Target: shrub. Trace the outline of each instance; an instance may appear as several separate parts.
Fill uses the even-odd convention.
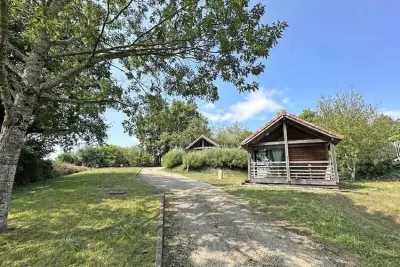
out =
[[[89,147],[85,147],[87,148],[83,148],[78,151],[78,155],[82,162],[82,165],[90,167],[102,167],[105,165],[104,161],[104,157],[103,152],[99,149],[101,148]]]
[[[18,163],[15,177],[14,182],[15,185],[22,185],[47,179],[54,177],[54,172],[52,162],[43,158],[50,152],[44,143],[40,141],[32,139],[28,139],[25,143],[20,155]]]
[[[364,160],[357,165],[357,177],[368,180],[371,179],[375,180],[378,179],[383,179],[388,175],[392,174],[395,170],[396,172],[396,167],[392,164],[392,160],[384,160],[376,162]]]
[[[77,160],[77,155],[76,155],[71,152],[64,152],[57,156],[56,161],[61,162],[69,163],[72,164],[76,164]]]
[[[118,167],[122,165],[128,165],[129,163],[125,156],[125,148],[113,145],[108,145],[100,147],[88,147],[80,149],[77,156],[81,160],[82,165],[90,167]]]
[[[161,162],[163,167],[170,168],[172,168],[178,166],[182,164],[182,159],[184,155],[184,151],[181,149],[175,149],[177,150],[172,150],[168,152],[162,157],[162,161]]]
[[[55,176],[59,176],[71,174],[75,173],[89,170],[89,167],[79,166],[73,164],[62,162],[54,162],[53,167],[54,165],[54,170]]]
[[[210,167],[219,168],[223,167],[232,168],[238,168],[243,169],[247,167],[247,154],[245,150],[236,148],[216,148],[214,149],[205,150],[201,151],[191,152],[184,154],[182,161],[183,165],[186,169],[188,167],[194,169],[204,167]]]
[[[124,150],[124,154],[127,161],[130,166],[142,167],[146,167],[153,166],[153,159],[152,155],[141,149],[137,146],[132,146],[134,147],[127,148]]]
[[[205,158],[203,157],[204,153],[201,151],[197,151],[195,152],[190,152],[184,155],[184,156],[182,159],[182,161],[184,168],[190,168],[197,169],[202,167],[207,166]]]
[[[100,147],[100,150],[104,158],[103,159],[103,165],[100,167],[117,167],[124,166],[128,165],[128,161],[125,157],[125,148],[113,145],[108,145]]]

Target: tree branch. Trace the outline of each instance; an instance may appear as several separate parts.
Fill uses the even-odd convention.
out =
[[[72,44],[78,40],[75,37],[71,37],[71,38],[63,40],[56,40],[51,42],[51,45],[56,46],[63,46]]]
[[[173,56],[189,52],[199,48],[185,47],[179,47],[176,51],[172,52],[166,52],[165,49],[160,49],[159,51],[155,50],[150,52],[148,51],[138,51],[134,49],[119,51],[111,53],[99,55],[92,58],[83,62],[68,70],[58,75],[53,79],[43,83],[39,86],[41,91],[54,87],[61,83],[63,80],[71,78],[73,76],[78,74],[84,70],[89,68],[93,66],[98,63],[109,60],[127,58],[125,57],[134,56],[156,55],[161,56]]]
[[[120,104],[124,106],[128,106],[128,105],[118,100],[114,99],[74,99],[62,97],[55,96],[47,93],[45,93],[40,96],[40,98],[45,99],[56,102],[66,103],[81,104],[110,104],[115,103]]]
[[[106,21],[109,16],[109,6],[108,8],[106,20],[103,23],[101,31],[92,50],[83,50],[74,52],[70,52],[54,55],[53,58],[57,58],[71,56],[86,55],[91,54],[90,58],[94,57],[95,54],[101,53],[105,53],[121,49],[128,49],[135,46],[139,42],[142,37],[150,33],[163,24],[167,21],[171,19],[181,11],[192,4],[190,4],[183,6],[172,13],[168,16],[161,20],[146,31],[141,34],[130,44],[101,49],[97,50],[97,47],[104,32],[106,24],[110,24]],[[172,44],[182,42],[186,42],[190,40],[175,40],[172,42],[160,44],[159,43],[155,44],[142,44],[139,46],[146,47],[164,46],[167,44]],[[132,1],[124,8],[125,10],[130,5]]]
[[[141,38],[151,32],[155,29],[160,26],[164,23],[170,19],[172,19],[174,16],[187,7],[191,5],[192,4],[187,4],[189,5],[185,5],[175,11],[168,16],[161,20],[156,24],[152,27],[138,36],[133,42],[132,45],[136,44]]]
[[[8,50],[16,56],[24,61],[26,61],[26,55],[25,55],[14,46],[10,43],[8,43]]]
[[[105,27],[107,23],[110,13],[110,0],[107,0],[107,9],[106,18],[105,18],[103,23],[102,26],[100,33],[93,47],[93,49],[90,57],[89,60],[95,55],[97,47],[104,33]]]
[[[122,8],[115,17],[108,22],[107,23],[107,24],[111,24],[116,20],[117,20],[122,13],[132,4],[133,0],[130,0],[125,7]]]
[[[22,79],[22,75],[19,71],[18,73],[17,67],[10,61],[11,60],[5,59],[4,64],[5,62],[5,65],[9,70],[15,74],[20,78]]]

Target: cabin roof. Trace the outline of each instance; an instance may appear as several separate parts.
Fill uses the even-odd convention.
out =
[[[337,134],[326,129],[309,122],[300,118],[299,117],[284,111],[261,127],[256,131],[240,143],[241,146],[245,146],[265,132],[272,127],[281,121],[285,119],[290,120],[307,128],[333,139],[337,142],[345,138],[344,137],[343,135]]]
[[[187,150],[191,149],[199,140],[203,139],[207,141],[216,147],[219,147],[219,144],[215,141],[211,139],[203,134],[202,134],[185,148]]]

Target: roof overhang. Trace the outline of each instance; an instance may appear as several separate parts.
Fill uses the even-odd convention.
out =
[[[240,145],[244,148],[248,147],[253,141],[257,140],[257,138],[264,134],[273,129],[282,122],[285,121],[293,122],[293,124],[297,124],[312,131],[320,134],[328,139],[336,145],[339,141],[344,139],[344,136],[339,134],[334,133],[326,129],[309,122],[289,113],[283,112],[264,125],[255,132],[240,143]]]
[[[213,140],[204,135],[201,135],[186,147],[185,150],[188,150],[192,148],[192,146],[196,144],[199,140],[203,139],[205,140],[216,147],[219,147],[219,144]]]

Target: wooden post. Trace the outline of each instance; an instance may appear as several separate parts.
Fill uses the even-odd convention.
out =
[[[334,176],[336,183],[339,183],[339,178],[337,168],[336,157],[335,153],[334,144],[332,143],[330,143],[330,148],[332,160]]]
[[[247,153],[248,163],[248,174],[247,181],[250,181],[251,175],[251,147],[248,147]]]
[[[291,181],[290,172],[289,155],[288,143],[287,134],[287,128],[286,121],[284,121],[283,124],[284,143],[285,145],[285,158],[286,164],[287,178],[287,182],[290,183]]]
[[[206,146],[205,145],[204,139],[202,139],[202,147]]]
[[[223,170],[222,169],[218,169],[218,179],[223,179]]]

